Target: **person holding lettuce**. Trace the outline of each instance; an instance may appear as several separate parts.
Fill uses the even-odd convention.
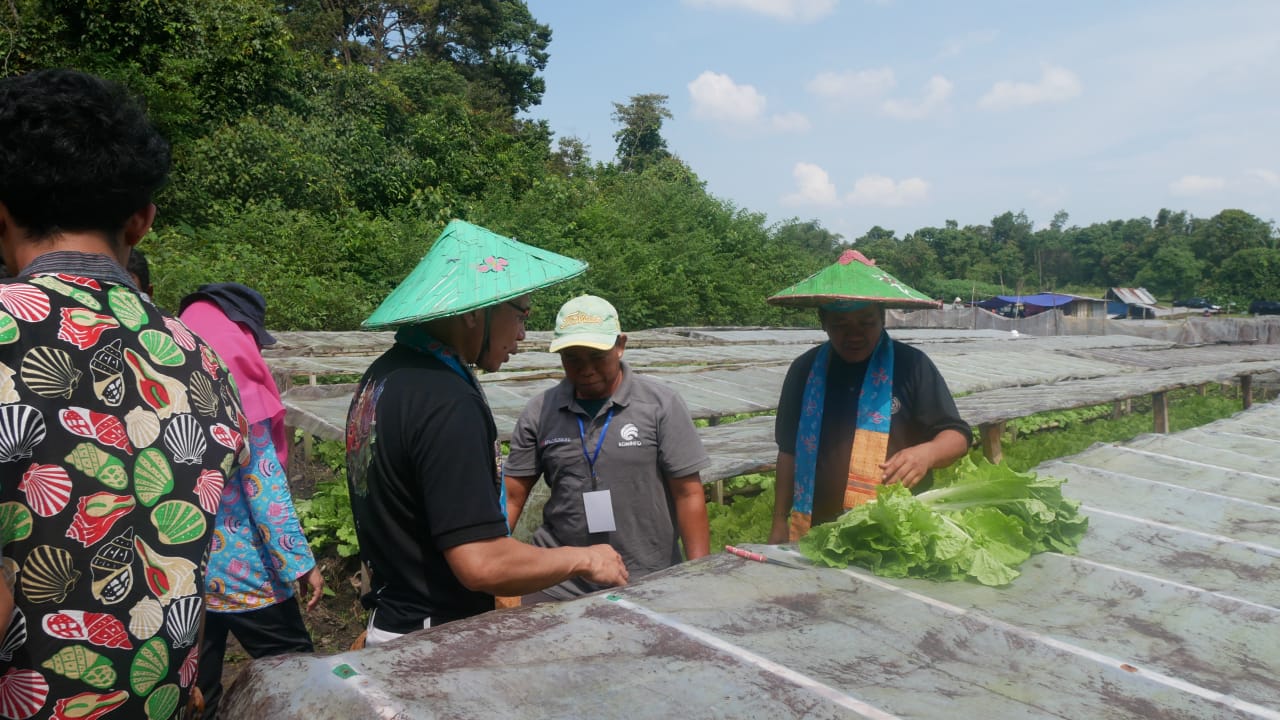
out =
[[[890,338],[885,330],[885,308],[935,308],[940,304],[901,282],[852,249],[845,251],[835,264],[767,299],[770,304],[815,308],[829,341],[800,355],[791,365],[783,384],[775,424],[775,437],[778,447],[774,508],[769,543],[799,540],[811,526],[831,521],[850,508],[874,498],[877,485],[897,482],[917,493],[931,487],[931,470],[949,465],[968,451],[972,430],[960,416],[944,379],[924,352]]]

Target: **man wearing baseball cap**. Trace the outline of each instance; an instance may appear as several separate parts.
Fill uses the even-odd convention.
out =
[[[552,489],[543,511],[543,524],[533,533],[532,544],[550,548],[607,542],[621,554],[632,580],[681,562],[680,540],[689,560],[709,553],[708,523],[700,470],[710,464],[685,404],[670,387],[635,374],[622,360],[626,343],[615,308],[603,298],[587,295],[570,299],[558,312],[550,350],[560,354],[566,379],[530,402],[515,426],[505,467],[508,521],[514,527],[532,487],[541,475]],[[570,599],[602,588],[588,578],[572,578],[538,593],[526,595],[524,603]]]
[[[475,615],[494,608],[496,595],[512,596],[534,592],[571,578],[582,577],[603,587],[625,584],[628,575],[619,554],[607,545],[546,550],[510,539],[500,497],[497,432],[490,408],[471,367],[493,372],[516,351],[530,307],[529,293],[584,272],[586,264],[512,240],[460,220],[449,224],[418,266],[364,323],[367,328],[396,327],[395,344],[369,367],[356,390],[348,415],[346,437],[349,490],[362,558],[372,571],[372,591],[365,601],[372,610],[365,643],[376,645],[412,631]]]

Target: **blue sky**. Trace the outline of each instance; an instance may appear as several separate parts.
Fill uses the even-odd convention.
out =
[[[615,154],[613,104],[643,93],[666,94],[674,117],[663,125],[669,148],[698,172],[711,193],[777,222],[792,217],[818,220],[828,229],[854,240],[876,224],[903,234],[925,226],[984,224],[1007,210],[1024,211],[1039,229],[1064,209],[1073,225],[1154,215],[1162,206],[1207,218],[1225,208],[1241,208],[1266,220],[1280,219],[1280,2],[1273,0],[1158,1],[1084,0],[1057,3],[1004,0],[526,0],[535,18],[553,29],[544,100],[528,114],[548,120],[557,135],[574,135],[588,144],[593,160],[609,160]]]

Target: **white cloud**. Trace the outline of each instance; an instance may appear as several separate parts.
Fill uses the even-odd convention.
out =
[[[912,178],[896,181],[891,178],[878,175],[866,175],[855,182],[854,190],[846,196],[849,203],[857,205],[890,206],[900,206],[918,203],[927,197],[929,183],[919,178]]]
[[[836,7],[838,0],[685,0],[686,4],[697,7],[733,10],[739,10],[789,21],[810,22],[829,15]]]
[[[770,121],[774,130],[785,133],[801,133],[809,130],[811,126],[809,119],[803,114],[795,112],[787,112],[772,116]]]
[[[855,182],[853,190],[842,199],[838,194],[835,186],[826,170],[815,164],[798,161],[793,168],[793,176],[796,182],[796,192],[783,196],[782,203],[789,205],[815,205],[833,207],[844,205],[895,207],[916,204],[927,198],[929,183],[917,177],[896,181],[888,177],[877,175],[866,175]]]
[[[979,100],[978,105],[984,109],[999,110],[1044,103],[1059,103],[1079,96],[1082,91],[1080,80],[1073,72],[1064,68],[1045,65],[1040,80],[1034,83],[1005,81],[999,81]]]
[[[1274,171],[1263,169],[1255,169],[1248,172],[1250,175],[1260,180],[1265,184],[1271,187],[1280,187],[1280,175]]]
[[[695,116],[705,119],[730,123],[742,126],[766,127],[763,122],[767,99],[751,85],[737,83],[728,75],[709,71],[705,71],[687,86],[691,97]],[[784,133],[800,133],[811,129],[810,120],[804,115],[797,112],[776,113],[768,118],[767,126],[774,131]]]
[[[1169,184],[1170,189],[1174,194],[1184,196],[1208,193],[1223,189],[1227,183],[1220,177],[1192,175],[1186,175]]]
[[[925,117],[944,106],[953,89],[953,84],[941,75],[935,75],[926,84],[924,97],[917,101],[910,100],[890,99],[884,101],[881,106],[882,111],[889,116],[906,119],[916,119]]]
[[[793,176],[796,181],[797,191],[782,198],[783,203],[789,205],[816,205],[833,206],[838,204],[836,189],[827,172],[818,165],[798,161],[793,168]]]
[[[830,100],[851,101],[870,99],[878,97],[894,86],[896,82],[893,71],[888,67],[875,69],[843,72],[823,72],[813,78],[806,86],[810,93]]]
[[[756,120],[763,114],[766,104],[766,98],[750,85],[740,85],[734,82],[730,76],[710,71],[705,71],[687,86],[693,103],[695,116],[710,119],[741,123],[748,123]]]

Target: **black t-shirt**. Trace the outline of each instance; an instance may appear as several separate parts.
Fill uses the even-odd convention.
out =
[[[888,457],[905,448],[931,441],[941,430],[954,429],[968,437],[972,430],[960,416],[945,381],[927,355],[911,346],[894,340],[893,395]],[[832,349],[829,360],[823,422],[817,457],[812,525],[831,521],[843,513],[843,499],[856,422],[858,400],[868,362],[847,363]],[[781,452],[794,455],[805,383],[819,348],[812,348],[793,361],[785,378],[775,422],[775,439]],[[932,485],[930,473],[912,491],[921,493]]]
[[[468,380],[434,356],[397,344],[374,362],[364,376],[353,399],[347,422],[348,482],[362,559],[372,568],[376,602],[375,626],[383,630],[402,633],[422,628],[424,619],[430,618],[432,626],[492,610],[494,596],[465,589],[446,562],[443,550],[468,543],[507,535],[507,525],[500,506],[496,461],[497,435],[492,415],[480,392]]]

